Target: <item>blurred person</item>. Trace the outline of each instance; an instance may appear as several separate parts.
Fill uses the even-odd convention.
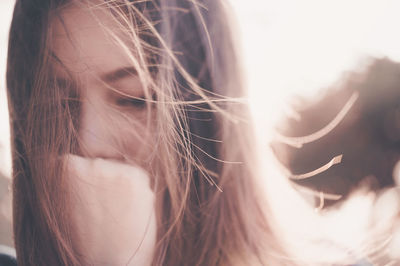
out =
[[[259,173],[251,122],[245,102],[246,93],[241,78],[240,63],[234,41],[228,7],[223,0],[150,0],[146,1],[90,0],[17,0],[10,31],[7,73],[7,84],[12,138],[13,180],[13,220],[17,265],[286,265],[283,250],[272,228],[273,223],[257,179]]]

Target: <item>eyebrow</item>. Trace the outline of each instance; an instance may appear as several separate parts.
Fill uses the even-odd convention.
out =
[[[137,75],[137,72],[135,68],[133,67],[131,67],[127,66],[129,67],[122,67],[110,72],[103,74],[100,76],[101,80],[102,80],[109,83],[113,83],[125,78],[135,75]]]

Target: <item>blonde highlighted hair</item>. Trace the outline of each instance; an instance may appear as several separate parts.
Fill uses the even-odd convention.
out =
[[[81,149],[78,133],[79,101],[64,101],[69,98],[57,83],[51,69],[52,62],[57,61],[51,49],[51,24],[56,19],[63,19],[58,15],[62,9],[72,2],[87,10],[88,14],[96,18],[96,9],[110,14],[123,36],[97,18],[99,25],[124,52],[137,72],[145,91],[146,109],[155,117],[156,151],[150,159],[153,187],[156,194],[157,242],[153,265],[273,265],[278,262],[272,254],[281,251],[267,219],[268,206],[262,206],[262,195],[257,184],[258,169],[251,123],[245,99],[246,93],[241,79],[240,65],[231,31],[227,2],[218,0],[157,0],[116,1],[17,0],[10,33],[7,78],[7,83],[12,133],[14,213],[14,230],[18,265],[82,265],[83,261],[74,244],[73,230],[70,225],[69,184],[63,173],[63,166],[56,158],[60,155]]]

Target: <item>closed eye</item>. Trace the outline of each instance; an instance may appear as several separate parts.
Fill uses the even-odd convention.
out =
[[[146,104],[146,100],[144,99],[144,95],[143,97],[120,97],[115,100],[115,104],[120,107],[129,107],[144,108]]]

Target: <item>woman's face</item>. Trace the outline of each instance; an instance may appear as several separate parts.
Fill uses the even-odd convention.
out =
[[[52,35],[52,51],[57,59],[52,63],[60,86],[64,84],[72,84],[80,97],[80,106],[79,129],[81,153],[85,156],[134,161],[140,165],[145,165],[150,154],[153,138],[151,132],[146,102],[128,97],[130,96],[144,98],[145,92],[138,76],[129,58],[107,33],[105,28],[99,27],[99,21],[118,35],[123,36],[121,30],[114,30],[118,28],[110,15],[98,10],[88,10],[72,5],[63,10],[60,17],[54,18],[51,31]],[[96,15],[96,19],[92,16],[92,12]]]

